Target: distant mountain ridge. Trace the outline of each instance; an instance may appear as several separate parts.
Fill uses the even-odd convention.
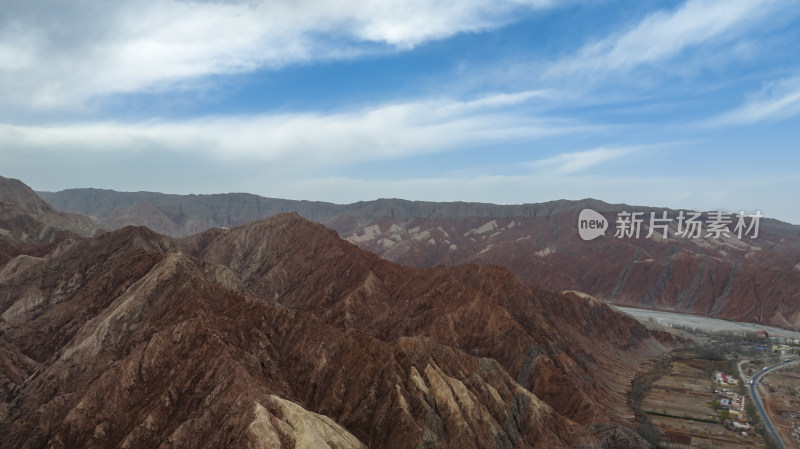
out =
[[[599,211],[611,210],[625,206],[621,204],[610,204],[594,199],[576,201],[564,200],[516,205],[503,205],[473,202],[440,202],[412,201],[400,199],[382,199],[345,204],[338,204],[326,202],[269,198],[247,193],[192,195],[167,194],[151,192],[123,192],[90,188],[86,189],[70,189],[57,192],[37,192],[43,199],[59,210],[86,215],[101,223],[119,210],[143,202],[150,203],[179,226],[179,234],[172,234],[166,229],[153,229],[158,232],[175,236],[189,235],[214,227],[227,227],[239,225],[281,213],[294,212],[312,221],[323,222],[342,216],[352,217],[367,220],[386,217],[401,220],[416,218],[432,218],[499,217],[503,218],[548,216],[571,210],[579,206],[593,208]],[[122,227],[122,222],[113,225]]]
[[[341,205],[319,202],[272,199],[249,194],[173,195],[144,192],[126,193],[92,189],[75,189],[41,195],[58,209],[82,213],[95,217],[101,225],[113,230],[128,224],[146,225],[160,233],[179,236],[190,235],[210,228],[235,226],[283,212],[294,212],[336,230],[343,238],[390,261],[417,267],[472,263],[501,265],[509,268],[520,281],[553,290],[579,290],[615,304],[704,315],[800,330],[800,227],[764,217],[760,222],[759,238],[645,239],[615,239],[611,231],[604,237],[588,242],[580,240],[577,230],[578,213],[585,208],[596,210],[612,223],[620,211],[668,213],[674,218],[676,210],[605,203],[594,199],[515,205],[458,202],[442,203],[384,199]],[[677,231],[673,222],[670,233]],[[643,237],[649,227],[643,226]]]

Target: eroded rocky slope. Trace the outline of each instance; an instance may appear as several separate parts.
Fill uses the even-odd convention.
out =
[[[27,186],[19,180],[0,177],[0,264],[4,264],[16,256],[24,254],[35,255],[43,255],[53,250],[57,244],[68,239],[96,235],[100,229],[87,217],[77,214],[59,212],[40,198]]]
[[[98,234],[99,228],[90,218],[78,213],[60,212],[41,198],[29,187],[19,180],[0,176],[0,205],[12,206],[22,213],[54,230],[61,231],[68,231],[81,236],[92,236]],[[43,237],[39,234],[26,234],[22,240],[46,240],[48,237]],[[20,231],[20,226],[14,226],[14,231]],[[0,228],[0,236],[4,233]],[[48,230],[44,233],[52,232]]]
[[[93,238],[69,238],[45,254],[20,255],[0,264],[0,365],[4,368],[0,393],[0,447],[114,447],[395,448],[598,447],[616,440],[647,447],[626,425],[632,417],[626,401],[631,377],[675,343],[668,335],[653,334],[632,319],[600,303],[522,285],[505,268],[485,266],[417,269],[391,264],[340,239],[334,232],[291,213],[228,230],[216,229],[177,241],[141,227],[128,227]],[[617,431],[597,431],[597,422],[609,423]]]
[[[760,323],[796,330],[800,328],[800,228],[771,220],[762,220],[757,238],[743,237],[686,239],[674,238],[675,223],[671,229],[672,239],[644,238],[649,228],[644,226],[640,238],[615,238],[612,231],[605,237],[590,241],[581,240],[577,231],[578,210],[533,218],[414,219],[407,221],[383,218],[353,227],[343,217],[329,224],[339,230],[346,239],[391,261],[421,267],[443,264],[454,265],[467,263],[503,265],[524,283],[536,284],[551,290],[579,290],[615,304],[712,316],[727,319]],[[606,218],[614,223],[616,206],[606,205]]]

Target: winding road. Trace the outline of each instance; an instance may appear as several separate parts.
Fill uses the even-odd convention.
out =
[[[763,369],[754,375],[749,384],[749,388],[751,397],[758,410],[767,429],[778,444],[781,449],[786,449],[764,408],[756,387],[762,376],[776,369],[798,361],[800,361],[800,358],[795,358]],[[741,372],[741,363],[739,367]]]

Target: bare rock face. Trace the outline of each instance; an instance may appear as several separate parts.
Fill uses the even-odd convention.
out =
[[[43,255],[18,255],[0,267],[0,444],[2,448],[88,447],[161,448],[175,447],[320,448],[483,448],[604,447],[609,438],[587,426],[608,421],[610,428],[625,427],[633,416],[626,403],[631,377],[670,347],[635,321],[598,302],[521,285],[506,268],[488,266],[418,269],[391,264],[340,239],[334,232],[290,213],[229,230],[215,229],[176,241],[141,227],[128,227],[89,239],[68,239]]]
[[[68,231],[83,236],[94,236],[100,229],[87,217],[74,213],[65,213],[59,212],[43,200],[29,187],[20,181],[0,176],[0,204],[4,203],[12,206],[35,220],[59,231]],[[35,235],[28,235],[28,239],[43,240]],[[10,213],[7,211],[3,211],[0,217]],[[0,230],[0,237],[2,237],[2,230]]]
[[[99,221],[99,225],[106,229],[120,229],[127,226],[145,226],[157,232],[168,235],[180,235],[182,230],[159,209],[151,203],[147,201],[142,201],[117,209],[108,216]]]
[[[0,267],[15,257],[22,254],[45,254],[55,248],[51,243],[58,241],[62,241],[70,236],[70,232],[62,233],[48,227],[16,207],[6,203],[0,203]]]
[[[24,355],[20,350],[4,340],[0,339],[0,422],[4,422],[8,417],[11,406],[11,400],[17,390],[34,371],[38,365],[35,361]]]
[[[307,411],[296,403],[274,396],[270,396],[268,405],[269,410],[257,402],[254,412],[255,418],[248,428],[255,440],[257,447],[280,447],[280,441],[286,441],[294,448],[329,448],[358,449],[367,448],[359,440],[328,417]]]
[[[100,230],[89,218],[78,214],[58,212],[34,193],[30,188],[19,180],[0,177],[0,268],[15,257],[22,255],[41,256],[50,252],[60,243],[72,239],[96,235]]]

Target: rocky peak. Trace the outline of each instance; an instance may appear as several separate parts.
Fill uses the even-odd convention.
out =
[[[59,212],[43,200],[29,187],[19,180],[0,176],[0,202],[6,203],[13,206],[34,219],[57,230],[69,231],[82,236],[91,236],[96,234],[99,229],[89,218],[78,214],[63,213]]]

